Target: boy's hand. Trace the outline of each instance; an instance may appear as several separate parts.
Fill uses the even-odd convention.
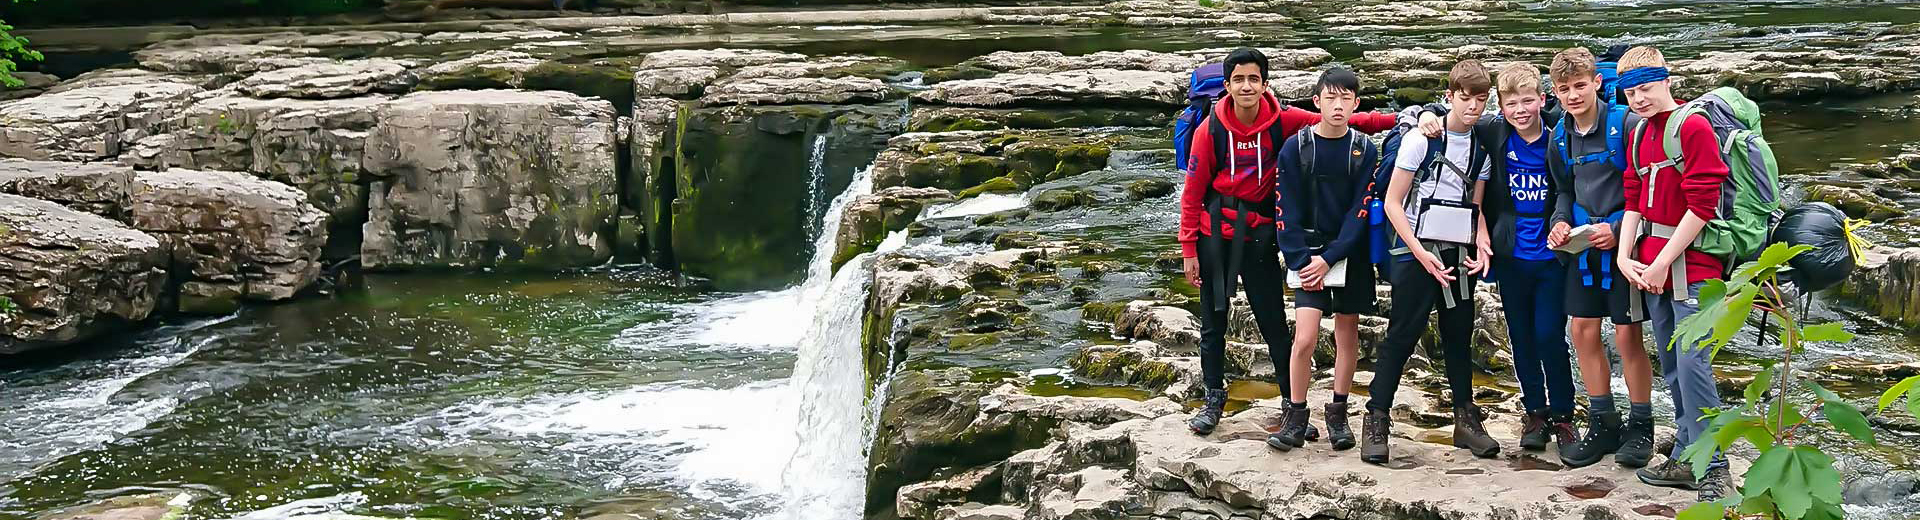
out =
[[[1547,238],[1548,244],[1552,248],[1557,248],[1566,243],[1572,226],[1565,222],[1556,222],[1552,227]]]
[[[1423,249],[1415,249],[1412,254],[1427,272],[1443,285],[1450,283],[1455,279],[1450,270],[1436,255]]]
[[[1616,263],[1622,275],[1630,283],[1637,288],[1645,290],[1647,285],[1643,282],[1641,273],[1646,269],[1646,265],[1634,260],[1628,255],[1616,255]]]
[[[1659,295],[1664,293],[1666,282],[1669,277],[1671,263],[1657,260],[1654,262],[1646,265],[1640,274],[1643,282],[1647,287],[1646,291],[1652,294]]]
[[[1311,258],[1309,265],[1304,268],[1300,271],[1303,282],[1306,280],[1318,280],[1323,278],[1329,272],[1330,267],[1321,256],[1316,255]]]
[[[1486,241],[1482,240],[1476,249],[1476,256],[1464,263],[1468,268],[1468,274],[1473,275],[1482,275],[1490,269],[1491,250]]]
[[[1183,260],[1183,271],[1186,279],[1189,284],[1197,288],[1201,286],[1200,267],[1196,257],[1185,257]]]
[[[1418,128],[1421,134],[1431,139],[1440,137],[1445,132],[1445,124],[1443,119],[1436,114],[1429,112],[1423,112],[1420,116],[1420,120]]]
[[[1589,237],[1593,247],[1603,250],[1612,250],[1616,245],[1614,235],[1610,224],[1604,223],[1600,223],[1590,232]]]

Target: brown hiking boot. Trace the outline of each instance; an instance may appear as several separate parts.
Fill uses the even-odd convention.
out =
[[[1564,452],[1570,449],[1578,442],[1579,434],[1573,423],[1573,414],[1559,414],[1552,417],[1549,427],[1554,443],[1560,452]]]
[[[1361,457],[1364,462],[1375,464],[1385,464],[1389,459],[1390,418],[1388,414],[1370,409],[1363,419]]]
[[[1468,449],[1475,455],[1482,458],[1489,458],[1498,454],[1501,446],[1484,429],[1482,413],[1477,405],[1465,404],[1455,407],[1455,424],[1453,432],[1453,446]]]
[[[1527,411],[1524,424],[1523,433],[1520,439],[1520,445],[1524,450],[1537,451],[1544,450],[1550,439],[1551,433],[1548,427],[1549,423],[1547,415],[1544,410]]]

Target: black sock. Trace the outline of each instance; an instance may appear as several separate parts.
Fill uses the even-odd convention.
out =
[[[1348,400],[1348,394],[1342,393],[1335,393],[1333,396],[1333,402],[1338,403],[1346,403]]]
[[[1306,402],[1292,402],[1290,401],[1288,405],[1294,409],[1306,409]]]
[[[1650,421],[1652,409],[1650,403],[1637,403],[1630,403],[1628,418],[1629,421]]]

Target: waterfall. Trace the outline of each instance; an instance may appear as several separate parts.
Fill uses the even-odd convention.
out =
[[[776,519],[858,519],[864,504],[867,432],[866,394],[860,323],[864,312],[874,253],[863,254],[845,263],[836,276],[831,261],[839,228],[838,223],[847,205],[857,197],[873,192],[870,168],[858,171],[848,189],[834,199],[823,216],[823,231],[816,236],[814,255],[800,291],[798,311],[811,314],[811,320],[797,342],[798,354],[790,384],[795,399],[793,430],[795,448],[783,471],[782,493],[786,502]]]
[[[825,158],[827,147],[827,135],[821,134],[813,140],[809,164],[808,197],[805,224],[808,236],[820,237],[822,227],[828,225],[826,217],[821,214],[827,201],[824,193],[826,182]],[[837,196],[835,202],[841,202]]]

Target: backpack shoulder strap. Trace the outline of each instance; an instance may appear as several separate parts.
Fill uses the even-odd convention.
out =
[[[1606,137],[1609,148],[1609,156],[1616,169],[1624,170],[1627,164],[1625,159],[1623,142],[1628,128],[1626,124],[1629,112],[1624,105],[1614,105],[1607,113],[1606,126]]]
[[[1695,100],[1678,107],[1667,120],[1662,133],[1662,145],[1666,156],[1678,166],[1683,165],[1685,160],[1680,140],[1680,133],[1685,121],[1697,114],[1704,114],[1705,108],[1700,100]]]
[[[1229,155],[1232,150],[1232,137],[1222,122],[1218,120],[1219,114],[1215,113],[1208,116],[1205,123],[1207,131],[1212,143],[1213,164],[1216,171],[1211,173],[1217,173],[1218,169],[1225,167],[1229,162]]]
[[[1310,177],[1314,172],[1314,163],[1317,156],[1315,140],[1310,125],[1297,132],[1293,138],[1298,144],[1298,167],[1301,175]]]
[[[1349,159],[1349,172],[1352,177],[1357,179],[1364,175],[1364,160],[1372,147],[1371,140],[1365,135],[1354,129],[1349,129],[1349,140],[1352,159]]]
[[[1571,115],[1563,115],[1560,121],[1553,128],[1549,145],[1552,149],[1551,152],[1560,157],[1564,165],[1571,167],[1573,163],[1568,137],[1568,127],[1574,124]]]

